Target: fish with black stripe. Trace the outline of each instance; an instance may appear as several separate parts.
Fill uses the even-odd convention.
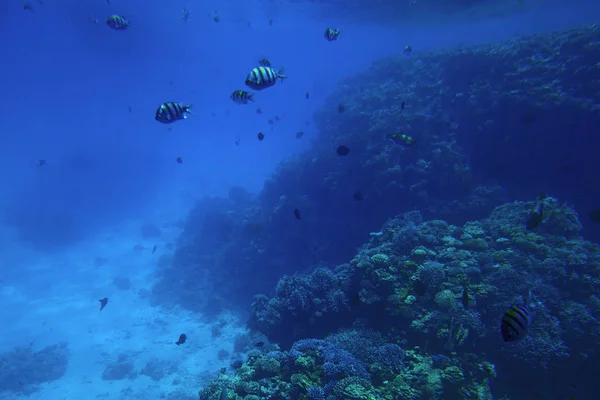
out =
[[[249,101],[254,101],[253,98],[254,94],[248,92],[244,90],[237,90],[233,91],[230,97],[235,103],[240,104],[248,104]]]
[[[259,66],[260,67],[253,68],[248,74],[245,81],[246,85],[255,90],[261,90],[273,86],[277,81],[277,79],[285,79],[288,77],[280,73],[284,70],[277,70],[271,67]]]
[[[506,343],[518,342],[524,338],[536,314],[537,303],[532,300],[532,294],[530,290],[528,296],[524,303],[520,304],[515,304],[506,311],[502,318],[500,329],[503,340]]]
[[[129,28],[130,24],[130,22],[125,18],[119,15],[110,15],[112,16],[108,17],[106,21],[107,25],[113,29],[118,30],[124,30]]]
[[[165,102],[156,110],[155,120],[159,122],[167,124],[172,123],[178,120],[182,120],[187,118],[187,114],[191,114],[191,105],[185,105],[181,103],[173,102]]]

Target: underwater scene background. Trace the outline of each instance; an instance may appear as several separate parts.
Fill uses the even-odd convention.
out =
[[[597,400],[600,360],[600,157],[600,5],[597,1],[511,0],[373,0],[271,1],[7,0],[0,5],[3,52],[0,132],[0,399],[335,400]]]

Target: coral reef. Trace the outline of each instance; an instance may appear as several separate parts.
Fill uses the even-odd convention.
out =
[[[524,381],[532,369],[582,362],[600,356],[600,321],[596,318],[599,302],[595,295],[600,287],[598,247],[579,236],[581,225],[574,210],[548,197],[545,201],[545,219],[536,232],[526,231],[524,221],[536,203],[514,202],[497,207],[488,218],[455,226],[440,220],[422,221],[415,211],[392,219],[385,224],[380,235],[374,235],[351,261],[332,270],[318,269],[306,275],[285,276],[279,282],[275,296],[256,295],[249,326],[265,334],[271,342],[277,342],[301,351],[304,338],[321,337],[344,328],[355,331],[327,339],[348,351],[373,369],[376,364],[378,373],[393,365],[403,366],[402,348],[410,349],[436,366],[443,386],[444,398],[455,398],[444,391],[455,385],[460,393],[475,393],[478,389],[465,383],[465,371],[487,371],[486,380],[496,376],[496,363],[500,372],[505,364],[522,373]],[[525,339],[514,345],[502,345],[499,332],[499,320],[510,305],[521,303],[530,289],[540,307]],[[393,361],[372,360],[378,351],[366,344],[352,345],[347,338],[368,337],[356,329],[363,326],[385,335],[386,340],[374,340]],[[391,381],[397,372],[378,377],[378,382]],[[403,367],[390,367],[394,372]],[[429,360],[437,354],[437,362]],[[343,300],[331,303],[332,298]]]
[[[69,352],[65,343],[49,346],[35,352],[31,347],[25,348],[18,348],[0,355],[0,392],[11,392],[22,395],[31,394],[37,390],[37,386],[46,382],[50,382],[58,380],[65,374],[68,364]]]

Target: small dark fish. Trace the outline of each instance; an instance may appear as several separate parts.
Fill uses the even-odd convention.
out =
[[[545,196],[542,191],[538,200],[535,207],[530,213],[527,218],[526,225],[526,230],[535,230],[543,221],[543,217],[544,211],[543,209]]]
[[[393,133],[395,134],[390,134],[386,136],[388,140],[395,144],[407,147],[410,147],[416,144],[416,140],[410,136],[403,133]]]
[[[310,96],[308,92],[306,92],[305,97],[307,99],[309,99]]]
[[[129,104],[128,109],[128,110],[131,114],[132,111],[132,108]]]
[[[412,52],[413,51],[412,46],[409,45],[405,46],[405,47],[403,51],[405,55],[410,55]]]
[[[107,18],[106,22],[109,27],[116,30],[125,30],[129,28],[130,24],[128,20],[123,17],[119,15],[111,15],[111,16]]]
[[[108,298],[106,297],[104,298],[99,300],[100,304],[100,311],[102,311],[104,309],[108,302]]]
[[[274,23],[273,19],[270,19],[269,22],[269,26],[273,26],[273,21]]]
[[[265,344],[265,342],[263,341],[259,341],[255,343],[255,347],[258,347],[259,348],[264,346]]]
[[[182,164],[183,160],[182,161],[182,157],[178,157],[177,156],[176,161],[178,164]]]
[[[227,391],[225,387],[222,390],[219,400],[228,400]]]
[[[363,200],[363,196],[361,192],[357,190],[357,191],[354,192],[353,196],[354,200],[358,201],[362,201]]]
[[[230,97],[236,104],[248,104],[249,101],[254,101],[253,96],[255,95],[244,90],[236,90],[234,91],[233,91]]]
[[[593,222],[600,223],[600,209],[595,209],[590,211],[589,210],[588,215],[589,217]]]
[[[536,121],[537,123],[537,117],[532,113],[528,113],[524,115],[523,115],[519,118],[521,123],[522,123],[527,126],[534,124]]]
[[[504,342],[517,342],[524,338],[530,325],[535,317],[535,311],[536,305],[532,300],[531,291],[529,294],[524,304],[516,304],[510,307],[505,313],[502,319],[500,328],[502,336]]]
[[[33,5],[29,2],[24,2],[23,5],[23,9],[29,11],[34,12],[34,10]]]
[[[300,220],[301,218],[300,211],[297,209],[294,210],[294,214],[296,218],[296,219]]]
[[[342,145],[338,147],[336,151],[337,155],[341,156],[345,156],[349,154],[350,150],[347,146]]]
[[[167,124],[172,123],[176,121],[185,119],[187,118],[187,114],[191,114],[191,105],[185,105],[181,103],[175,102],[165,102],[158,108],[155,114],[155,120],[159,122]]]
[[[265,135],[261,132],[260,131],[257,135],[258,140],[261,141],[264,139]]]
[[[213,20],[215,23],[219,23],[220,21],[220,17],[217,11],[215,10],[213,14]]]
[[[333,41],[338,40],[341,34],[340,30],[335,28],[326,28],[324,35],[327,41]]]
[[[360,294],[359,292],[353,292],[349,297],[350,304],[354,307],[357,307],[361,305],[361,301]]]
[[[183,21],[187,23],[189,21],[189,17],[191,13],[188,9],[184,8],[183,11],[183,18],[182,16]]]
[[[239,146],[241,139],[238,137],[237,136],[235,142],[236,146]]]
[[[268,122],[270,124],[274,124],[274,121],[271,119],[269,119]]]
[[[405,106],[405,101],[402,101],[401,104],[401,110],[404,110]]]
[[[179,346],[180,345],[185,343],[187,339],[187,338],[186,334],[181,334],[177,342],[174,343]]]
[[[470,301],[468,286],[466,286],[463,288],[463,292],[461,300],[463,305],[465,309],[469,307]]]
[[[267,67],[271,67],[271,64],[269,60],[265,58],[258,60],[258,64],[261,66]]]
[[[295,136],[297,140],[298,139],[299,139],[303,137],[304,133],[303,131],[298,131],[300,132],[297,132]]]
[[[280,121],[280,117],[279,116],[275,116],[274,119],[276,121]]]
[[[40,167],[46,164],[46,161],[44,159],[40,159],[39,161],[38,159],[38,167]]]
[[[154,254],[157,248],[157,245],[154,245],[152,250],[152,254]]]
[[[413,289],[416,295],[417,294],[419,296],[423,296],[425,295],[427,291],[427,287],[423,282],[419,280],[415,280],[413,283]]]
[[[338,113],[343,113],[345,112],[345,108],[343,104],[339,104],[338,107]]]
[[[262,114],[262,110],[259,108],[257,108],[256,111],[257,114]]]

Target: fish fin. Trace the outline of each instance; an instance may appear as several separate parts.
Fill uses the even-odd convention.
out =
[[[191,108],[194,106],[191,104],[186,106],[185,107],[185,112],[193,115],[195,114],[191,111]]]
[[[254,98],[252,97],[254,97],[254,93],[249,93],[248,96],[248,100],[252,101],[253,102],[254,102]]]

